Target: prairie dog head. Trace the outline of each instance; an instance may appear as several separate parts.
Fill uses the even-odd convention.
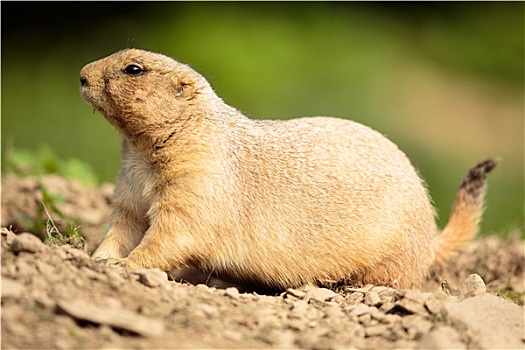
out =
[[[115,126],[125,135],[132,139],[146,136],[155,141],[161,141],[165,133],[171,133],[175,124],[179,124],[188,108],[200,105],[205,101],[209,101],[214,94],[206,79],[188,66],[161,54],[137,49],[127,49],[113,54],[107,57],[88,64],[82,68],[80,74],[81,94],[84,99],[89,102]]]

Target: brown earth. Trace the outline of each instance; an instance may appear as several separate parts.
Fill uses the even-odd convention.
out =
[[[156,270],[129,270],[94,262],[88,255],[102,238],[109,215],[108,201],[112,190],[111,184],[95,190],[57,176],[44,176],[40,185],[34,178],[20,178],[2,175],[2,288],[1,345],[3,349],[50,348],[66,349],[89,348],[319,348],[416,348],[421,349],[447,348],[468,349],[523,348],[525,344],[524,327],[524,242],[514,238],[503,240],[493,237],[480,238],[466,246],[463,252],[445,266],[438,275],[430,277],[421,289],[401,290],[380,286],[366,286],[362,288],[340,285],[333,289],[288,290],[278,295],[259,295],[255,293],[240,293],[234,288],[221,289],[208,286],[174,282],[163,272]],[[56,239],[44,244],[48,232],[75,233],[70,224],[77,219],[76,226],[85,236],[87,244],[69,239],[78,249],[69,244],[56,244]]]

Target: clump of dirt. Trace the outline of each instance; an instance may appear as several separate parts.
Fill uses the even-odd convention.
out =
[[[81,233],[87,242],[86,249],[93,250],[103,239],[106,226],[109,220],[110,212],[110,199],[114,186],[110,184],[106,184],[99,188],[88,187],[75,180],[66,179],[57,175],[45,175],[40,178],[34,177],[19,177],[12,174],[2,175],[2,192],[1,201],[2,205],[1,226],[10,227],[16,232],[31,232],[42,238],[47,238],[47,225],[51,220],[60,232],[67,232],[71,230],[71,225]]]
[[[45,244],[24,225],[36,222],[43,189],[36,179],[2,178],[2,225],[12,224],[18,234],[4,227],[1,232],[2,276],[2,348],[9,348],[288,348],[454,348],[463,349],[524,348],[524,244],[516,238],[504,241],[492,236],[476,240],[420,289],[400,290],[388,287],[368,285],[361,288],[342,286],[335,291],[324,288],[298,290],[290,289],[279,295],[259,295],[255,293],[241,293],[234,287],[224,289],[175,282],[169,279],[167,274],[158,270],[129,270],[92,261],[86,249],[77,249],[69,245]],[[100,242],[109,213],[108,200],[111,189],[92,189],[59,177],[42,179],[45,191],[61,197],[56,203],[61,213],[54,220],[77,217],[83,232],[93,232],[88,238],[88,244],[95,246]],[[21,209],[25,218],[16,222]]]

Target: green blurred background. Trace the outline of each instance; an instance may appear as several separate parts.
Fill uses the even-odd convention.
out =
[[[489,179],[488,204],[482,227],[484,233],[494,233],[504,236],[517,229],[524,233],[524,2],[375,3],[347,2],[1,2],[2,26],[2,129],[2,170],[6,172],[12,155],[38,163],[57,158],[83,172],[93,171],[92,182],[114,181],[119,165],[119,137],[116,131],[80,97],[78,74],[83,65],[127,47],[136,47],[161,52],[191,65],[205,76],[223,99],[253,118],[286,118],[315,115],[328,115],[349,118],[370,126],[385,134],[405,151],[426,181],[438,211],[440,227],[446,223],[457,188],[469,168],[489,156],[499,156],[502,162]]]

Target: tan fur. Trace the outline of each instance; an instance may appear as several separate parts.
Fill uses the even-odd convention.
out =
[[[113,214],[108,235],[93,255],[93,259],[116,259],[131,268],[159,268],[166,271],[189,267],[226,276],[241,283],[277,288],[295,287],[320,281],[347,278],[356,283],[392,284],[403,288],[418,284],[435,260],[437,247],[440,262],[459,245],[447,246],[459,231],[461,244],[475,234],[482,209],[482,195],[475,198],[464,191],[459,192],[452,218],[444,233],[446,240],[439,241],[432,208],[424,184],[403,152],[378,132],[352,121],[326,117],[303,118],[286,121],[251,120],[221,100],[203,77],[189,67],[163,55],[130,48],[87,65],[81,70],[82,95],[122,133],[122,164],[113,199]],[[124,70],[133,64],[144,71],[134,75]]]

